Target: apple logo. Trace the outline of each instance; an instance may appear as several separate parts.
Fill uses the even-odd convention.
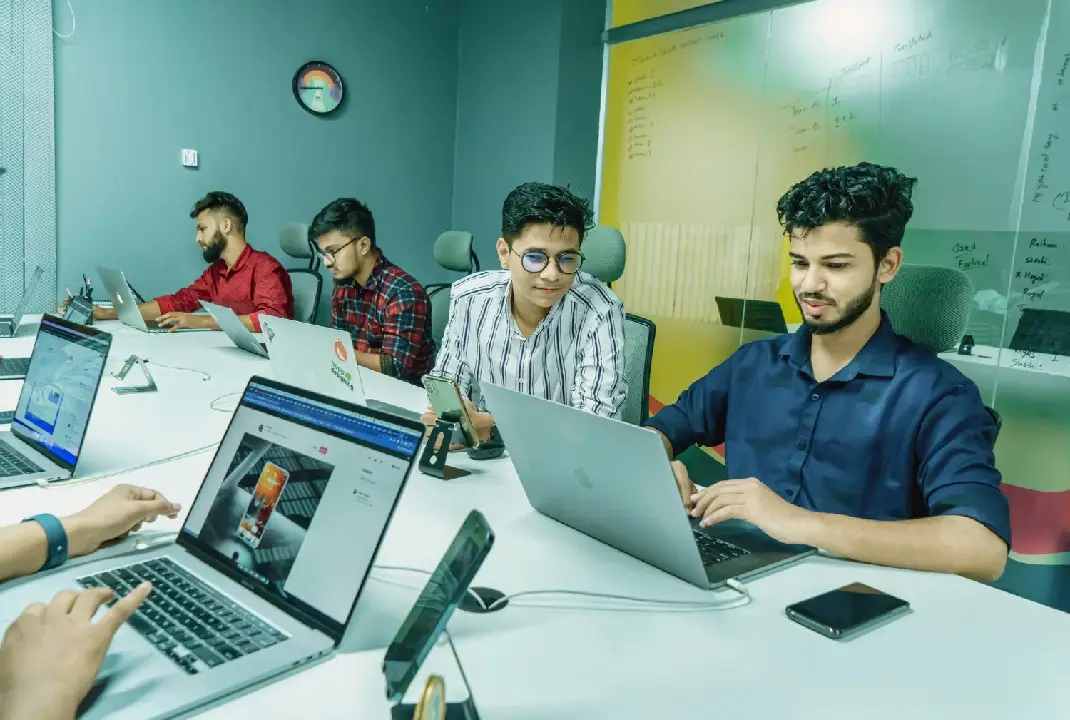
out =
[[[590,489],[594,487],[589,475],[584,469],[580,468],[574,471],[574,474],[580,486]]]

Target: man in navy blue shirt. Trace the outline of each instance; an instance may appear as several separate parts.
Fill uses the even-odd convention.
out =
[[[790,238],[791,284],[804,321],[798,332],[746,344],[647,422],[662,437],[671,458],[693,444],[716,446],[723,442],[729,478],[699,492],[678,460],[673,465],[686,509],[706,526],[732,518],[748,521],[782,542],[812,546],[857,561],[914,569],[954,573],[990,582],[1002,575],[1010,540],[1009,511],[992,454],[997,428],[974,383],[946,362],[895,333],[879,305],[881,287],[895,277],[902,263],[901,239],[913,211],[911,196],[916,182],[893,168],[865,164],[819,171],[795,186],[778,201],[778,216]]]

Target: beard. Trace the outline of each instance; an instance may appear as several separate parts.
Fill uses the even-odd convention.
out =
[[[794,297],[803,319],[803,325],[812,333],[816,335],[832,334],[853,325],[869,308],[873,302],[878,284],[875,275],[874,280],[869,288],[846,303],[840,318],[832,322],[825,323],[821,322],[815,322],[808,320],[798,295]],[[817,296],[806,296],[810,299],[829,302],[828,298]]]
[[[222,233],[217,230],[211,242],[201,250],[204,259],[209,265],[219,260],[226,246],[226,240]]]

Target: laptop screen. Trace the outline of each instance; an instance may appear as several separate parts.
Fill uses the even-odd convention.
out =
[[[44,269],[37,265],[30,279],[26,284],[24,292],[14,313],[13,318],[13,323],[16,327],[19,325],[27,307],[32,300],[33,295],[34,295],[44,273]]]
[[[26,376],[12,422],[12,431],[58,464],[71,470],[76,466],[111,344],[111,335],[45,314],[41,322]]]
[[[422,426],[255,376],[247,387],[194,502],[179,537],[180,544],[201,551],[227,574],[279,606],[296,612],[340,635],[362,588],[423,436]]]

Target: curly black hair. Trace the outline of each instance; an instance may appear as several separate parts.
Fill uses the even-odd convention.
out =
[[[377,247],[374,217],[369,207],[355,198],[340,198],[331,202],[316,215],[311,224],[308,235],[311,241],[315,241],[320,237],[332,231],[338,231],[353,239],[368,237],[372,248]]]
[[[780,198],[777,204],[778,219],[785,230],[790,234],[797,229],[805,231],[832,222],[847,222],[859,228],[863,239],[870,247],[877,262],[883,259],[890,248],[900,245],[908,222],[913,214],[912,193],[918,180],[904,174],[895,168],[863,162],[858,165],[819,170],[794,186]]]
[[[190,213],[190,219],[196,219],[200,213],[206,210],[224,213],[239,223],[239,229],[244,230],[248,224],[249,217],[244,205],[237,197],[230,193],[222,191],[211,191],[195,203]]]
[[[588,201],[575,195],[567,188],[539,182],[529,182],[519,186],[509,193],[504,202],[502,212],[502,237],[511,245],[527,225],[549,223],[556,228],[570,227],[577,230],[581,243],[586,232],[592,225],[593,213]]]

